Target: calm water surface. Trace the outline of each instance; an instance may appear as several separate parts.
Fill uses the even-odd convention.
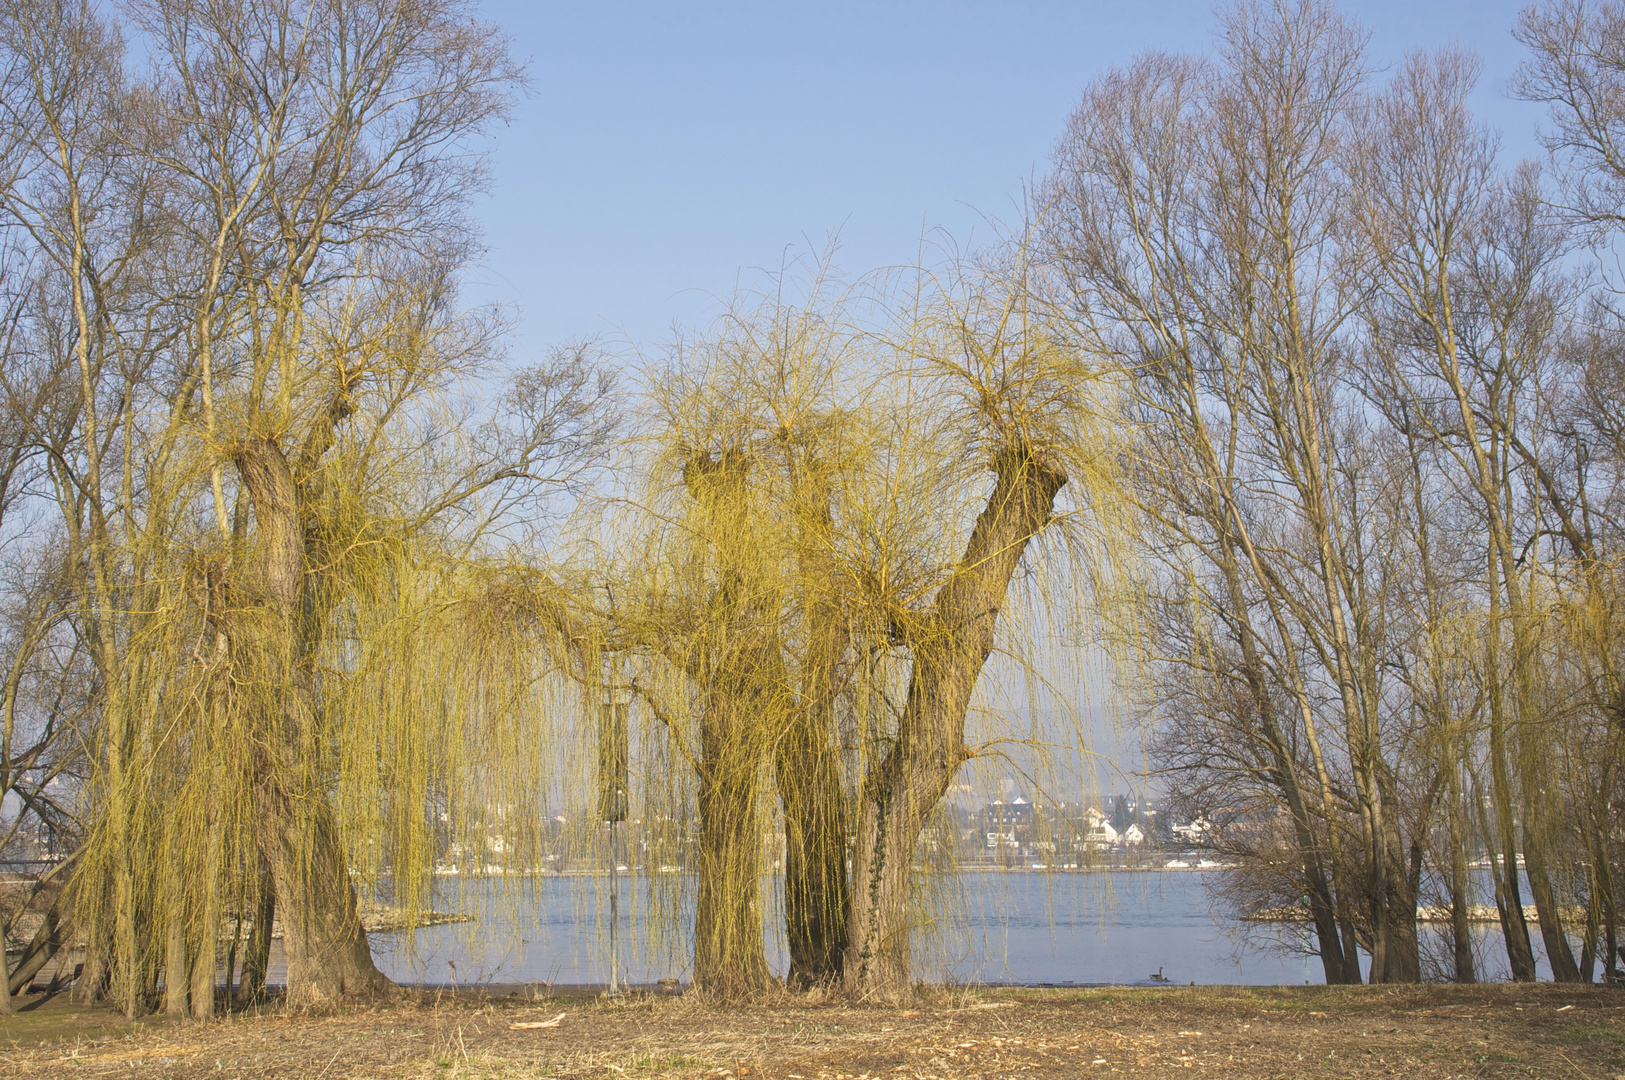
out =
[[[1304,984],[1324,981],[1318,957],[1284,954],[1268,946],[1271,939],[1302,947],[1306,930],[1294,925],[1246,926],[1215,912],[1203,883],[1223,871],[1118,871],[1091,873],[967,873],[938,878],[924,902],[941,931],[917,934],[915,972],[931,981],[1155,985],[1149,976],[1160,969],[1170,982],[1182,984]],[[374,936],[374,953],[384,973],[401,983],[601,983],[609,980],[609,877],[558,877],[533,879],[441,879],[434,906],[473,914],[477,921]],[[616,879],[619,891],[618,956],[620,977],[637,983],[690,976],[692,905],[691,880],[674,877]],[[771,879],[766,916],[768,961],[778,976],[786,971],[779,879]],[[1506,977],[1499,930],[1485,925],[1475,943],[1483,978]],[[1443,950],[1443,942],[1424,924],[1424,949]],[[656,914],[679,909],[681,919]],[[1541,955],[1541,977],[1550,978]]]

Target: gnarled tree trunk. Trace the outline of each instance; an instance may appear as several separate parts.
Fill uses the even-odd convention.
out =
[[[1050,521],[1055,498],[1068,479],[1062,470],[1039,459],[1029,446],[1019,445],[1002,449],[993,463],[997,480],[952,577],[938,591],[932,616],[907,629],[905,638],[914,656],[910,683],[895,742],[861,788],[856,829],[844,983],[850,991],[861,995],[906,993],[910,985],[911,871],[915,845],[925,821],[970,753],[964,743],[965,720],[975,684],[993,647],[998,613],[1007,596],[1010,580],[1031,538]]]
[[[254,789],[258,845],[270,868],[282,922],[288,974],[288,1003],[295,1007],[322,1004],[347,996],[373,994],[391,985],[373,963],[321,767],[313,676],[302,619],[308,607],[304,528],[294,477],[283,451],[270,439],[253,435],[236,450],[236,462],[253,502],[257,538],[243,590],[246,611],[241,638],[249,670],[256,681],[252,708],[258,762]]]

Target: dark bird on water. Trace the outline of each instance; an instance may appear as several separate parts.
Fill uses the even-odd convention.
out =
[[[1149,978],[1154,981],[1163,982],[1167,982],[1169,981],[1168,977],[1163,974],[1163,967],[1161,965],[1157,972],[1150,975]]]

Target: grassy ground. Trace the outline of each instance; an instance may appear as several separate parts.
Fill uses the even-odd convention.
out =
[[[857,1007],[786,996],[744,1007],[712,1005],[693,995],[596,1000],[537,999],[493,993],[408,995],[395,1004],[322,1015],[285,1015],[275,1010],[241,1014],[210,1024],[127,1023],[103,1010],[54,999],[0,1021],[0,1077],[48,1076],[396,1078],[707,1078],[711,1080],[839,1080],[845,1078],[1067,1077],[1116,1074],[1193,1076],[1192,1069],[1234,1077],[1575,1077],[1591,1080],[1625,1078],[1625,990],[1523,986],[1379,988],[1203,988],[929,991],[908,1007]],[[512,1027],[557,1018],[556,1027]]]

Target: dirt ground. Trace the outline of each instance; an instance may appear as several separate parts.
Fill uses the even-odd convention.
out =
[[[1505,985],[1480,987],[1045,989],[931,990],[907,1007],[858,1007],[787,996],[743,1007],[711,1004],[694,995],[583,999],[536,997],[525,991],[412,994],[393,1004],[320,1015],[287,1015],[270,1008],[207,1024],[169,1024],[155,1017],[130,1025],[102,1008],[33,999],[16,1016],[0,1019],[0,1077],[55,1076],[364,1078],[707,1078],[711,1080],[849,1080],[864,1078],[1066,1077],[1115,1074],[1191,1076],[1194,1069],[1236,1077],[1578,1077],[1584,1080],[1625,1080],[1625,990]]]

